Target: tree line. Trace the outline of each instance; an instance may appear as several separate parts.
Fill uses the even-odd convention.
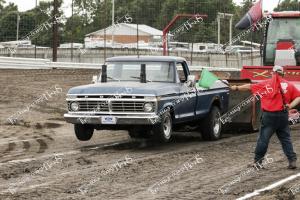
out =
[[[132,19],[132,23],[145,24],[161,30],[169,23],[176,14],[206,14],[209,16],[204,19],[204,23],[199,24],[189,31],[179,36],[176,40],[184,42],[217,42],[217,23],[216,19],[218,12],[234,14],[233,25],[237,23],[250,8],[252,5],[252,0],[244,0],[241,5],[237,5],[231,0],[150,0],[115,0],[115,21],[128,14]],[[102,29],[111,25],[112,21],[112,0],[73,0],[74,5],[73,16],[65,17],[63,5],[63,0],[59,0],[59,14],[63,19],[59,26],[59,43],[65,43],[76,42],[83,43],[86,34]],[[4,0],[0,0],[0,42],[16,40],[18,15],[19,17],[19,39],[28,34],[38,26],[51,18],[53,10],[53,3],[41,1],[38,6],[25,12],[19,12],[17,6],[12,3],[6,4]],[[33,44],[40,46],[52,46],[52,29],[42,32],[31,39]],[[299,4],[297,0],[283,0],[275,10],[277,11],[284,10],[299,10]],[[229,37],[229,20],[223,20],[221,24],[222,35],[221,42],[226,43]],[[253,39],[254,42],[261,42],[262,33],[257,32],[246,37],[245,40],[249,40]],[[188,19],[181,19],[176,23],[174,27],[179,26]],[[240,32],[234,29],[233,36]]]

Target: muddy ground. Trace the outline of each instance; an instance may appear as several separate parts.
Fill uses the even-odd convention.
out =
[[[98,73],[93,70],[0,70],[0,77],[0,176],[0,200],[25,199],[31,200],[36,199],[81,199],[135,199],[139,200],[162,199],[236,199],[254,191],[265,187],[277,181],[300,172],[300,169],[293,171],[286,169],[287,162],[277,138],[273,137],[268,153],[271,162],[266,164],[266,169],[260,170],[248,171],[247,164],[252,161],[257,133],[251,134],[234,133],[224,135],[222,140],[211,142],[203,141],[198,133],[176,133],[169,144],[159,145],[149,142],[131,140],[125,131],[97,131],[89,142],[80,142],[75,138],[72,125],[65,123],[63,119],[63,114],[66,110],[64,99],[67,91],[70,87],[89,83],[93,74]],[[300,195],[289,192],[290,186],[300,187],[300,177],[271,191],[265,192],[252,199],[300,199]],[[292,126],[292,135],[296,152],[300,155],[300,126]],[[11,125],[7,119],[12,116],[18,116],[18,125]],[[46,98],[38,100],[44,94]],[[223,186],[223,193],[218,189]]]

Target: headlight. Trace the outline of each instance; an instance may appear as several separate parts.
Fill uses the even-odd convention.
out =
[[[144,97],[145,101],[155,101],[156,99],[156,97],[154,96],[146,96]]]
[[[72,102],[70,105],[71,112],[72,111],[78,111],[79,109],[79,103],[77,102]]]
[[[144,111],[147,112],[152,112],[154,107],[152,103],[145,103],[144,106]]]
[[[69,95],[68,93],[67,98],[68,99],[76,99],[78,97],[75,95]]]

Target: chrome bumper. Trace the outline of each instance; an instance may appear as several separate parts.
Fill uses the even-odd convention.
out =
[[[133,116],[129,115],[124,116],[116,115],[110,115],[116,118],[116,123],[114,124],[104,124],[107,125],[151,125],[156,124],[159,118],[157,115],[144,115],[140,116],[134,115]],[[101,119],[102,116],[110,116],[108,115],[96,115],[98,116],[92,115],[72,114],[64,114],[64,116],[65,120],[69,123],[76,124],[91,124],[100,125],[102,124]]]

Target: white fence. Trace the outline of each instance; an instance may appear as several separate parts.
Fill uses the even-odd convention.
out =
[[[22,58],[2,57],[0,57],[0,69],[51,69],[53,68],[64,69],[68,68],[73,69],[101,69],[101,64],[85,63],[78,63],[58,62],[52,62],[48,59],[42,59]]]
[[[0,58],[0,69],[54,69],[52,68],[63,69],[101,69],[102,65],[103,64],[85,63],[81,63],[59,62],[52,62],[48,59],[41,59],[23,58],[1,57]],[[216,71],[214,70],[221,71],[239,71],[239,69],[235,68],[210,67],[202,66],[191,66],[189,67],[191,71],[197,71],[201,70],[205,68],[211,71]]]
[[[45,59],[37,59],[19,58],[1,57],[0,58],[0,68],[3,69],[38,69],[49,68],[48,66],[50,61]]]
[[[190,65],[209,67],[213,67],[240,68],[245,65],[254,65],[258,66],[261,65],[261,58],[259,53],[236,54],[219,54],[195,53],[184,51],[180,51],[176,52],[170,52],[170,56],[176,56],[183,57],[187,60]],[[58,62],[66,62],[70,63],[71,61],[77,63],[104,63],[104,59],[115,56],[137,55],[137,49],[117,49],[107,48],[106,50],[102,49],[74,49],[73,60],[71,60],[71,49],[58,49]],[[20,58],[34,58],[35,53],[33,49],[15,49],[17,50],[14,54],[6,49],[0,49],[0,56],[13,57]],[[37,49],[36,56],[41,59],[52,59],[52,49],[48,48],[44,49]],[[139,53],[141,55],[154,55],[152,56],[162,55],[162,51],[140,50]]]

